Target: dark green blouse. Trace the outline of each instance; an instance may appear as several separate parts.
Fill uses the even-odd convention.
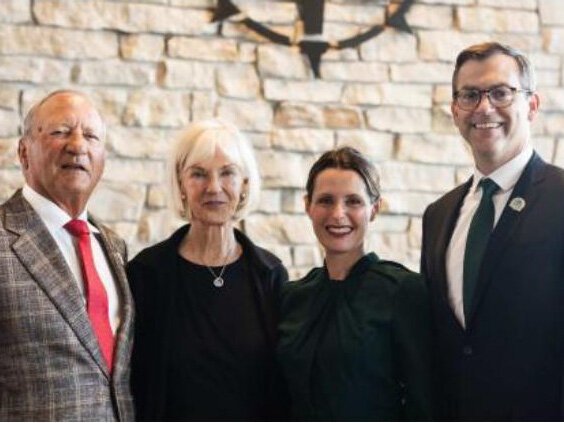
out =
[[[433,418],[432,409],[431,331],[430,312],[425,284],[421,276],[394,262],[381,261],[373,252],[360,258],[344,281],[330,280],[326,268],[316,268],[299,281],[287,283],[282,290],[280,334],[278,357],[284,372],[292,398],[293,417],[299,420],[424,420]]]

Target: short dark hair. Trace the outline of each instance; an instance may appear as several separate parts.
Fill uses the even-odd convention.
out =
[[[312,166],[309,173],[306,185],[306,190],[307,200],[311,201],[317,176],[324,170],[334,168],[338,169],[351,170],[359,174],[366,186],[367,192],[372,203],[375,203],[380,197],[379,175],[375,167],[364,155],[354,148],[345,146],[325,152]]]
[[[494,55],[499,54],[505,55],[513,58],[516,62],[519,69],[521,85],[524,90],[535,91],[536,85],[534,69],[528,58],[520,51],[510,46],[501,44],[497,42],[488,42],[474,45],[473,45],[461,51],[457,57],[452,78],[452,90],[453,96],[457,90],[456,83],[459,72],[464,63],[471,60],[483,61]]]

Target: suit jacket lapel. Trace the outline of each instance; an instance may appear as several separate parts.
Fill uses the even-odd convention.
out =
[[[506,248],[519,223],[526,214],[527,208],[531,207],[537,199],[537,191],[532,189],[533,185],[539,182],[543,177],[542,169],[546,166],[543,160],[535,153],[534,153],[516,184],[509,199],[491,236],[485,252],[477,283],[475,294],[471,307],[467,324],[468,328],[471,324],[472,320],[487,288],[492,279],[493,273]],[[524,198],[526,206],[523,210],[517,211],[510,207],[508,207],[512,200],[517,197]]]
[[[107,370],[101,354],[86,311],[84,300],[77,283],[55,241],[38,215],[22,196],[19,190],[6,204],[6,229],[20,235],[18,239],[12,244],[12,249],[35,281],[39,285],[67,323],[75,333],[79,340],[107,375]]]
[[[119,375],[128,370],[130,356],[132,344],[133,320],[134,313],[132,296],[129,287],[125,270],[124,263],[126,260],[126,254],[124,248],[120,248],[112,241],[112,237],[106,228],[100,224],[93,216],[89,216],[89,220],[100,230],[100,234],[109,264],[116,282],[120,299],[120,325],[115,335],[115,343],[113,376],[119,380]]]

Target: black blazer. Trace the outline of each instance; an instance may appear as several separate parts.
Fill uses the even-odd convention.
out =
[[[549,420],[562,418],[562,387],[564,356],[564,170],[545,163],[535,152],[518,181],[489,241],[482,266],[466,330],[458,322],[448,302],[445,260],[445,255],[463,200],[471,185],[471,180],[450,192],[428,207],[423,217],[423,239],[421,269],[430,284],[434,322],[437,339],[437,358],[441,381],[443,418],[457,420]],[[508,206],[515,197],[522,197],[527,204],[520,212]]]
[[[185,225],[174,233],[170,238],[140,252],[126,267],[138,315],[135,326],[135,337],[132,360],[132,386],[137,420],[148,421],[163,421],[166,393],[165,369],[168,361],[167,351],[175,346],[171,344],[170,323],[174,316],[169,305],[176,294],[168,282],[175,277],[174,272],[176,268],[174,264],[180,242],[189,229],[189,225]],[[235,236],[243,251],[243,256],[251,273],[251,277],[255,290],[257,306],[262,318],[264,328],[272,353],[271,384],[271,404],[272,420],[285,418],[287,414],[286,410],[289,406],[284,386],[280,382],[279,374],[275,364],[280,286],[289,279],[287,271],[279,259],[269,252],[255,245],[241,231],[235,230]]]

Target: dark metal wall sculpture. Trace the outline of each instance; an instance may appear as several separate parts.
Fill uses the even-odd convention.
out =
[[[341,49],[355,47],[379,34],[387,27],[391,27],[401,31],[412,32],[405,18],[407,12],[416,0],[404,0],[400,2],[392,0],[396,7],[395,11],[389,15],[383,25],[375,25],[355,36],[345,39],[331,42],[314,39],[310,36],[322,34],[325,0],[293,0],[297,5],[300,18],[303,23],[305,37],[301,40],[294,42],[287,36],[279,33],[243,14],[240,23],[257,33],[275,43],[288,46],[295,44],[299,46],[301,52],[307,56],[315,76],[319,78],[320,61],[323,54],[330,49]],[[212,22],[219,22],[236,15],[242,14],[241,10],[230,0],[217,0],[216,6],[213,11]],[[221,24],[217,30],[221,34]]]

